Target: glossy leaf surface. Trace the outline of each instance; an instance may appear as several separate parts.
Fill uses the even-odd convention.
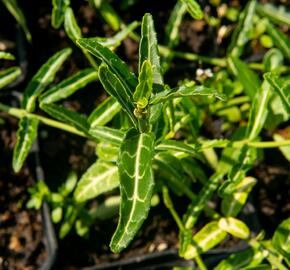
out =
[[[221,218],[218,222],[218,227],[230,234],[238,238],[245,239],[249,238],[250,234],[250,230],[249,229],[245,223],[235,218],[231,217],[226,217],[228,218]]]
[[[154,92],[158,92],[158,86],[163,85],[163,81],[160,62],[160,58],[158,52],[158,43],[154,26],[153,17],[148,13],[144,15],[142,22],[141,33],[141,37],[139,51],[139,73],[141,72],[141,68],[145,60],[148,60],[152,66],[153,72],[153,82],[154,84],[157,88],[155,88]]]
[[[137,121],[133,113],[134,109],[134,106],[132,100],[132,96],[128,95],[128,93],[126,89],[117,76],[111,72],[108,66],[102,64],[99,69],[99,78],[106,91],[119,102],[125,112],[126,112],[133,124],[137,125]]]
[[[41,109],[47,113],[54,118],[60,121],[65,122],[72,125],[78,129],[79,130],[87,134],[88,134],[89,126],[88,122],[87,122],[86,118],[76,112],[67,109],[63,106],[58,105],[54,104],[41,104]]]
[[[78,90],[84,87],[88,84],[94,81],[98,78],[98,73],[93,69],[85,69],[64,80],[55,86],[46,91],[45,93],[40,96],[40,102],[48,104],[51,103],[67,98]]]
[[[98,160],[92,165],[91,165],[78,182],[77,187],[74,193],[74,198],[79,202],[83,202],[90,199],[94,198],[101,194],[116,188],[119,184],[118,167],[112,163],[100,160]]]
[[[162,103],[168,100],[181,97],[196,96],[211,96],[215,97],[219,99],[224,99],[224,95],[219,93],[215,90],[202,86],[182,86],[173,89],[167,90],[165,90],[153,96],[150,101],[150,104],[155,104]]]
[[[92,129],[95,126],[102,126],[106,124],[111,121],[116,114],[120,112],[121,108],[121,105],[117,102],[115,98],[111,97],[109,97],[96,107],[96,108],[90,115],[88,119],[88,121]]]
[[[25,89],[23,98],[22,103],[22,107],[26,109],[26,110],[30,112],[34,111],[36,98],[40,95],[42,91],[44,91],[48,84],[50,84],[54,79],[56,73],[61,67],[64,62],[72,52],[71,48],[66,48],[54,54],[45,64],[44,63],[38,71],[33,77]]]
[[[11,83],[18,77],[21,75],[21,69],[18,67],[11,67],[1,71],[0,72],[0,89]]]
[[[200,6],[197,1],[193,0],[182,0],[180,1],[187,5],[187,10],[192,17],[193,18],[199,20],[203,18],[203,13]]]
[[[52,0],[53,7],[51,21],[53,27],[58,29],[62,24],[64,20],[64,16],[67,6],[68,8],[70,4],[70,0]]]
[[[19,172],[22,167],[37,136],[37,130],[39,122],[36,118],[28,117],[24,117],[20,119],[19,124],[19,128],[17,132],[17,141],[13,151],[13,159],[12,163],[13,169],[15,172]]]
[[[221,229],[219,228],[218,223],[217,221],[212,221],[206,225],[199,231],[195,234],[192,240],[192,244],[188,245],[188,246],[185,252],[182,256],[186,259],[191,259],[195,258],[198,254],[202,253],[210,249],[218,244],[226,237],[227,233]]]
[[[119,146],[122,142],[125,134],[120,130],[115,129],[107,127],[99,126],[95,126],[90,128],[89,133],[93,138]]]
[[[120,214],[118,226],[112,238],[110,245],[112,252],[119,252],[126,248],[133,238],[146,218],[148,214],[151,202],[151,198],[153,191],[154,182],[152,168],[151,168],[154,149],[154,135],[149,133],[138,134],[134,129],[128,131],[120,149],[119,162],[119,172],[121,197]]]

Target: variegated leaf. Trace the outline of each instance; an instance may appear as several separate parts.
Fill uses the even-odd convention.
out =
[[[249,229],[245,223],[235,218],[231,217],[226,217],[228,218],[221,218],[218,222],[218,224],[219,228],[230,234],[234,236],[242,239],[246,239],[249,238],[250,234],[250,230]]]
[[[197,1],[193,0],[182,0],[180,1],[187,5],[187,10],[192,17],[193,18],[197,20],[199,20],[203,18],[203,13],[200,6]]]
[[[90,199],[94,198],[101,194],[116,188],[119,184],[118,167],[112,163],[100,160],[98,160],[92,165],[91,165],[78,182],[77,187],[74,193],[74,198],[79,202],[83,202]]]
[[[122,142],[124,138],[124,134],[125,135],[123,131],[107,127],[99,126],[95,126],[90,128],[89,133],[92,137],[98,140],[99,140],[110,143],[114,145],[119,146]]]
[[[98,77],[98,72],[93,69],[85,69],[64,80],[58,84],[48,90],[40,96],[40,102],[43,103],[49,104],[50,103],[57,102],[68,97],[74,93],[78,90],[84,87],[91,82],[95,81]]]
[[[26,117],[21,118],[19,122],[19,128],[17,132],[17,140],[13,153],[13,159],[12,163],[13,169],[15,172],[19,172],[22,167],[37,136],[37,130],[39,122],[38,119],[32,117],[28,117],[24,116]]]
[[[132,240],[146,218],[148,214],[151,202],[151,198],[153,191],[154,182],[152,168],[152,161],[154,150],[154,135],[151,133],[143,133],[139,134],[136,130],[132,129],[127,132],[126,136],[121,145],[119,159],[119,172],[121,197],[120,214],[118,226],[111,240],[110,247],[113,252],[121,252]]]
[[[10,67],[0,72],[0,89],[1,89],[7,85],[11,83],[18,77],[21,75],[21,69],[18,67]]]
[[[58,29],[62,24],[64,20],[64,16],[67,6],[68,8],[70,4],[70,0],[52,0],[53,7],[51,21],[53,27]]]
[[[66,48],[54,54],[45,64],[44,63],[29,83],[24,91],[24,94],[22,102],[22,107],[26,109],[27,111],[32,112],[35,108],[35,103],[36,99],[47,86],[47,85],[53,81],[56,73],[60,68],[64,62],[72,52],[71,48]]]

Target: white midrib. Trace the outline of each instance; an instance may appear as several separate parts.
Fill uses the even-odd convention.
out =
[[[80,198],[85,194],[87,193],[87,191],[91,189],[96,183],[97,182],[102,179],[103,179],[112,174],[116,171],[117,171],[117,167],[112,167],[112,168],[106,171],[106,172],[99,176],[94,178],[93,181],[82,190],[77,197]]]
[[[118,102],[116,102],[108,109],[107,109],[105,113],[101,114],[101,116],[96,119],[92,124],[92,126],[99,125],[107,116],[108,115],[112,113],[110,112],[114,112],[115,109],[120,108],[121,108]]]
[[[135,167],[134,176],[135,176],[134,179],[134,192],[132,198],[133,203],[132,204],[132,208],[130,213],[129,218],[124,229],[124,231],[121,237],[118,242],[120,243],[123,239],[125,235],[125,233],[128,234],[128,227],[135,211],[137,199],[138,199],[138,195],[139,177],[139,166],[138,166],[140,161],[142,145],[143,143],[143,139],[144,135],[142,134],[141,134],[139,139],[138,142],[136,153]]]

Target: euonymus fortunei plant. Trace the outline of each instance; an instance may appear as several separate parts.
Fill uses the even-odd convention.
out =
[[[119,253],[129,245],[140,229],[149,212],[154,194],[162,194],[163,200],[179,228],[179,255],[187,259],[195,259],[201,269],[206,269],[199,255],[220,243],[230,235],[248,242],[248,248],[222,261],[215,269],[251,269],[246,267],[257,266],[266,260],[279,269],[288,269],[290,259],[289,252],[290,219],[283,221],[275,232],[271,240],[264,240],[263,232],[257,236],[252,235],[247,225],[238,217],[257,181],[247,174],[258,157],[259,148],[279,147],[289,161],[289,141],[275,133],[274,141],[261,141],[260,134],[263,127],[276,125],[289,119],[290,111],[289,78],[282,76],[284,58],[289,60],[289,41],[272,24],[270,16],[265,23],[267,33],[275,39],[275,47],[265,54],[262,66],[263,80],[241,59],[244,48],[251,37],[254,15],[269,12],[254,1],[249,1],[239,20],[238,26],[232,37],[225,59],[212,59],[191,54],[176,53],[173,49],[178,42],[178,29],[183,16],[187,11],[194,19],[201,19],[203,14],[197,1],[177,1],[166,29],[166,47],[158,45],[152,16],[145,13],[141,25],[141,35],[139,41],[139,62],[137,74],[132,73],[129,67],[113,51],[127,35],[134,35],[133,31],[141,24],[134,22],[124,28],[111,38],[83,38],[68,1],[53,1],[54,7],[52,19],[53,26],[59,28],[63,23],[68,36],[82,51],[92,67],[82,70],[50,88],[57,72],[73,51],[68,47],[54,54],[35,74],[25,89],[20,110],[0,103],[0,109],[20,118],[13,158],[13,170],[19,172],[37,135],[40,122],[84,137],[95,142],[98,160],[88,168],[78,182],[74,174],[70,175],[65,183],[57,192],[53,192],[42,182],[31,190],[32,196],[28,206],[39,208],[43,199],[50,202],[53,209],[53,219],[57,223],[64,219],[59,236],[64,237],[74,224],[79,234],[84,235],[94,218],[99,218],[103,215],[112,217],[103,204],[93,213],[85,209],[85,202],[119,187],[120,197],[110,203],[109,212],[119,206],[119,220],[116,230],[111,239],[110,247],[113,252]],[[199,85],[194,81],[187,81],[174,88],[164,83],[163,76],[175,56],[192,60],[199,60],[227,69],[218,71],[213,78]],[[219,139],[207,140],[198,135],[205,112],[220,116],[223,112],[230,122],[236,122],[237,106],[242,103],[250,104],[248,121],[236,130],[230,139]],[[58,103],[98,79],[109,96],[87,116],[71,111]],[[181,218],[175,209],[170,193],[176,196],[185,196],[189,201]],[[194,234],[192,232],[199,220],[202,212],[211,220]],[[220,207],[211,208],[208,204],[214,194],[221,199]],[[36,114],[37,106],[56,120]],[[209,166],[214,172],[209,178],[201,166]],[[6,78],[3,86],[9,83],[7,69],[4,75],[0,74],[0,88],[2,78]],[[109,22],[113,29],[119,29],[118,19]],[[105,0],[99,9],[110,9]],[[215,148],[221,148],[221,158],[217,157]],[[0,57],[10,59],[11,55],[1,53]],[[70,200],[65,199],[70,194],[74,194]],[[229,80],[230,75],[237,81]],[[202,111],[198,105],[207,109]],[[176,134],[181,134],[180,140]]]

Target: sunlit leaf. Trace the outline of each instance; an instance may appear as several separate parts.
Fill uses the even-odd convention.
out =
[[[1,89],[7,85],[8,85],[14,81],[15,79],[21,75],[21,69],[18,67],[11,67],[1,71],[0,72],[0,89]]]

